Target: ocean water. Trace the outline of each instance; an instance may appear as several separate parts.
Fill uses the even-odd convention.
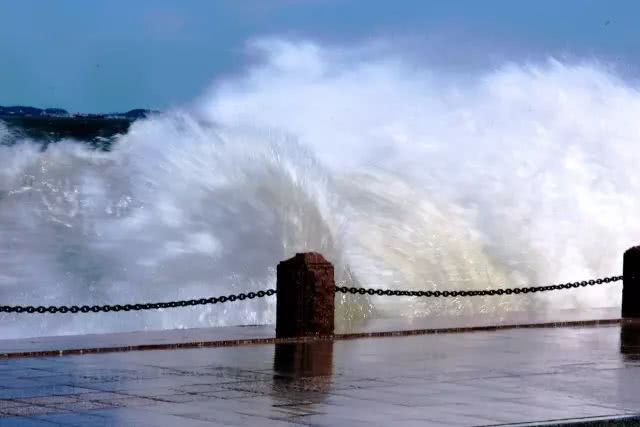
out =
[[[240,74],[217,80],[194,101],[133,124],[126,134],[117,136],[109,152],[97,150],[82,141],[62,141],[45,148],[31,140],[0,146],[0,296],[2,303],[39,305],[129,303],[203,297],[274,287],[276,263],[301,251],[319,251],[335,264],[337,278],[341,283],[399,289],[480,289],[581,280],[622,273],[622,251],[640,241],[640,175],[636,174],[640,158],[640,96],[637,86],[599,62],[562,62],[552,58],[530,63],[505,63],[496,68],[452,73],[401,56],[363,50],[334,49],[308,42],[264,40],[254,45],[260,59]],[[145,312],[74,315],[3,315],[0,320],[0,335],[5,338],[65,334],[270,323],[275,321],[275,298],[208,306]],[[436,315],[620,306],[621,286],[617,284],[548,294],[442,300],[406,298],[338,296],[337,322],[357,322],[374,317],[422,317]],[[6,127],[0,126],[0,142],[8,139]]]

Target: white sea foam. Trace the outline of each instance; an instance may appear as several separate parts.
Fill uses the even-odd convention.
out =
[[[242,75],[219,81],[192,105],[135,123],[110,152],[97,152],[70,140],[50,146],[44,151],[30,141],[0,148],[0,282],[3,304],[91,304],[142,302],[207,296],[274,287],[276,263],[302,250],[318,250],[336,264],[339,280],[370,286],[423,289],[471,289],[580,280],[621,273],[621,253],[640,238],[640,223],[634,219],[640,208],[640,179],[635,172],[640,156],[636,144],[640,136],[640,97],[636,88],[598,64],[562,63],[554,60],[533,64],[506,64],[498,69],[451,76],[428,65],[381,52],[332,49],[311,43],[265,40],[252,45],[261,59]],[[275,298],[222,305],[138,313],[62,316],[4,315],[1,330],[4,337],[240,324],[271,323],[274,319]],[[439,312],[461,313],[619,306],[620,286],[616,285],[542,295],[443,301],[378,298],[339,298],[338,325],[373,316],[424,316]]]

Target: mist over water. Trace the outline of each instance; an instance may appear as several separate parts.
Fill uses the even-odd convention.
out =
[[[379,51],[334,49],[311,43],[263,40],[253,45],[259,60],[243,74],[219,81],[189,106],[134,123],[128,134],[118,137],[111,152],[96,151],[76,140],[52,144],[43,151],[35,141],[0,146],[0,287],[3,303],[36,305],[134,303],[203,297],[275,287],[275,264],[299,251],[318,250],[336,265],[338,281],[371,287],[425,289],[476,289],[581,280],[621,273],[622,252],[639,241],[640,179],[636,171],[640,158],[640,95],[637,88],[599,64],[546,61],[452,75],[420,62]],[[151,329],[274,323],[275,298],[211,306],[131,313],[76,315],[3,315],[0,326],[2,337],[15,337]],[[619,284],[539,295],[438,300],[338,297],[337,323],[341,327],[374,316],[416,316],[619,306]],[[8,131],[0,126],[0,142]]]

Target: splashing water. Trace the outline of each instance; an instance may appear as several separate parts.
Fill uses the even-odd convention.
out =
[[[640,97],[636,88],[597,64],[564,64],[553,60],[540,64],[505,64],[501,69],[453,76],[385,54],[330,50],[315,44],[267,40],[254,44],[262,60],[243,75],[219,82],[192,106],[137,122],[115,142],[112,152],[99,152],[73,140],[50,145],[45,149],[30,141],[0,146],[0,285],[3,303],[36,305],[126,303],[192,298],[274,287],[276,263],[299,251],[318,250],[336,265],[338,280],[367,286],[422,289],[474,289],[579,280],[620,273],[622,251],[637,242],[640,224],[631,217],[640,209],[640,178],[634,173],[640,151],[633,149],[640,136]],[[4,315],[0,329],[4,337],[264,323],[274,322],[274,298],[207,307],[115,314],[37,316]],[[464,313],[618,306],[621,292],[617,285],[542,295],[418,301],[408,299],[338,297],[337,323],[343,324],[377,316],[425,316],[437,313]],[[0,128],[0,141],[8,130]]]

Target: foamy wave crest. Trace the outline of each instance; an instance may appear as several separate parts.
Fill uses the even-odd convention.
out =
[[[95,151],[69,140],[44,149],[27,141],[9,147],[0,145],[0,283],[4,302],[19,304],[77,304],[124,303],[191,298],[274,287],[276,263],[298,251],[317,250],[336,264],[339,281],[377,287],[428,289],[470,289],[579,280],[620,273],[622,251],[637,241],[640,225],[631,218],[639,208],[640,179],[634,174],[640,151],[633,149],[640,134],[640,98],[636,89],[603,67],[592,64],[565,64],[552,60],[539,64],[509,64],[497,70],[451,75],[383,51],[333,49],[310,43],[264,40],[252,45],[260,60],[243,75],[220,81],[192,106],[136,122],[108,153]],[[2,334],[6,337],[274,322],[274,299],[205,307],[122,314],[3,316]],[[401,316],[619,306],[620,289],[618,285],[544,295],[440,301],[339,297],[338,327],[373,316]]]

